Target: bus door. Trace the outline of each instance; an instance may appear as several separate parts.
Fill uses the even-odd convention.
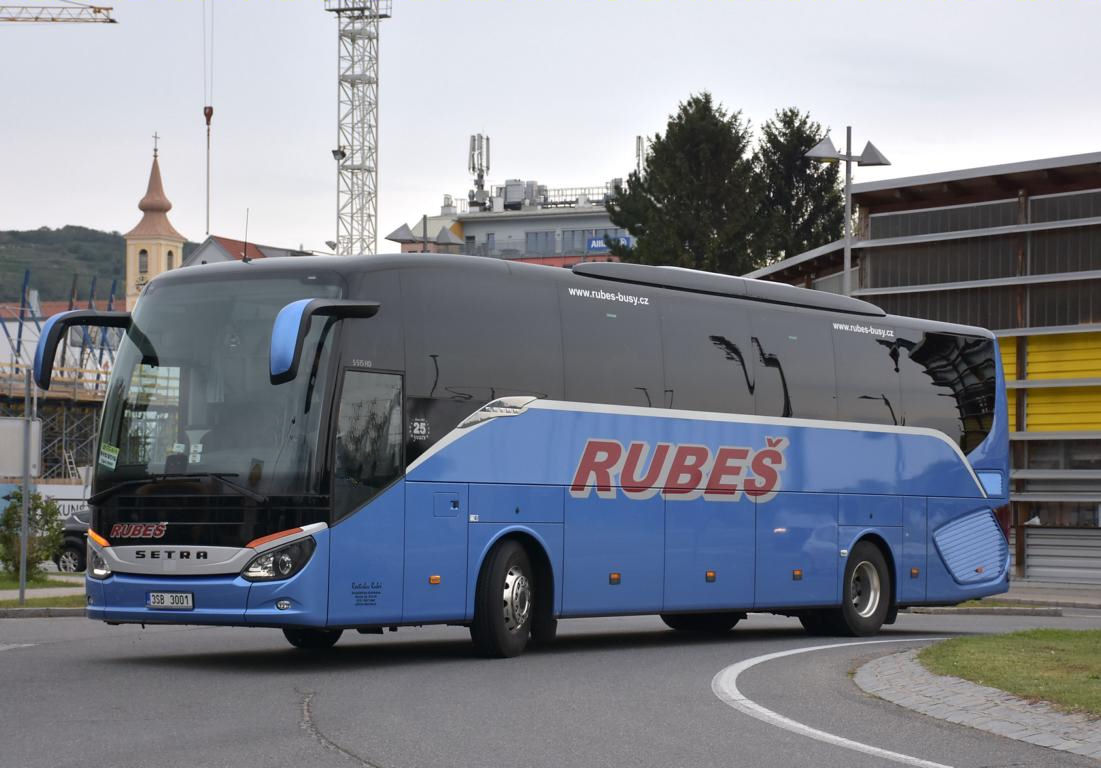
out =
[[[349,368],[343,372],[334,424],[332,452],[332,518],[328,624],[333,625],[387,623],[401,621],[403,592],[403,549],[405,542],[405,489],[400,480],[403,464],[403,382],[401,374]]]

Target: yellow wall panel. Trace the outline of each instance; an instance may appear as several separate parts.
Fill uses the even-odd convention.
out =
[[[1071,387],[1044,389],[1031,389],[1027,391],[1026,425],[1029,432],[1087,430],[1101,430],[1101,386],[1096,387]]]
[[[1101,378],[1101,333],[1081,333],[1076,334],[1041,335],[1029,337],[1028,342],[1027,375],[1029,379],[1086,378]]]
[[[1017,342],[1016,338],[1003,338],[998,341],[1004,376],[1007,382],[1016,379]],[[1007,389],[1008,411],[1008,422],[1011,430],[1016,430],[1016,395],[1014,389]]]

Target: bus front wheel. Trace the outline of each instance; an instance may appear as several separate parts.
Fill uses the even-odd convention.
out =
[[[524,651],[529,641],[535,609],[536,587],[529,558],[523,547],[517,541],[507,540],[497,545],[488,556],[478,580],[473,621],[470,628],[472,639],[478,652],[484,656],[501,658],[517,656]]]
[[[884,623],[892,601],[892,587],[886,561],[881,550],[871,542],[861,541],[856,544],[846,561],[841,606],[829,616],[831,627],[837,634],[853,636],[868,636],[876,634]]]
[[[343,630],[332,630],[301,628],[285,628],[283,633],[288,642],[296,648],[304,650],[325,650],[333,647],[342,635]]]

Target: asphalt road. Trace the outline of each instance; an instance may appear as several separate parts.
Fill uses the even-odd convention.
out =
[[[475,658],[462,628],[405,629],[382,637],[346,634],[335,649],[317,656],[295,652],[274,630],[110,627],[83,619],[0,620],[0,766],[15,768],[78,766],[266,766],[477,768],[732,767],[883,768],[902,764],[817,741],[747,716],[716,698],[711,679],[726,666],[758,655],[837,641],[806,637],[795,620],[753,614],[725,639],[690,639],[666,629],[656,617],[562,621],[556,644],[508,661]],[[752,700],[793,720],[846,738],[955,768],[1099,766],[1097,762],[934,720],[864,695],[851,681],[850,672],[869,658],[911,647],[909,642],[819,650],[757,665],[740,676],[737,686]],[[963,616],[903,616],[876,639],[917,639],[1045,626],[1101,628],[1101,612],[1077,610],[1062,618]]]

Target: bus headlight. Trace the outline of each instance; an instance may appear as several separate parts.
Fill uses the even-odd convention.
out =
[[[105,579],[112,575],[112,571],[100,553],[89,544],[87,548],[87,574],[92,578],[99,580]]]
[[[311,537],[306,537],[293,543],[258,555],[252,559],[241,573],[242,577],[250,581],[267,581],[287,579],[301,571],[312,555],[316,547],[316,541]]]

